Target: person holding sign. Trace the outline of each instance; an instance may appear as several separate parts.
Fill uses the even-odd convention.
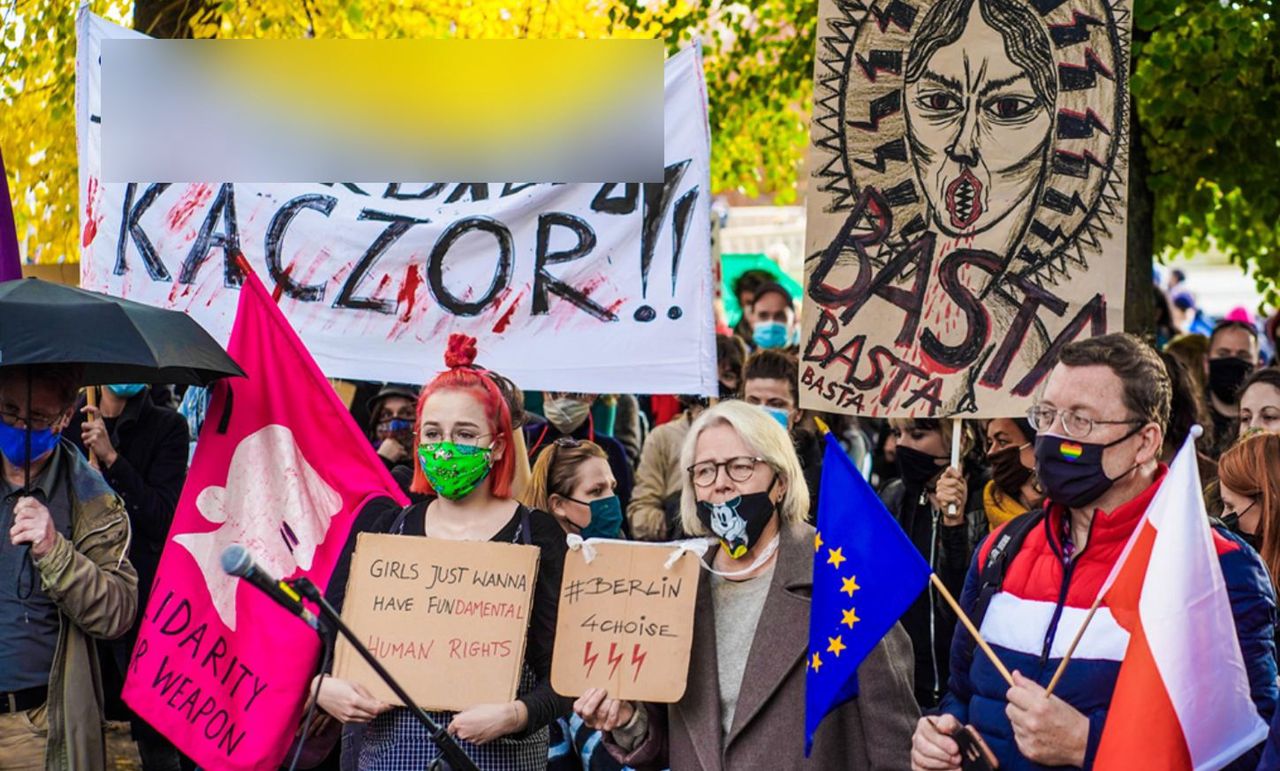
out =
[[[692,426],[682,452],[682,466],[686,469],[681,514],[685,531],[714,537],[717,544],[707,566],[713,579],[699,584],[687,689],[676,705],[641,704],[613,699],[602,689],[589,689],[574,703],[575,712],[590,726],[606,732],[606,745],[618,760],[639,769],[906,768],[912,726],[919,713],[912,694],[910,649],[907,635],[896,625],[859,669],[860,695],[837,709],[819,731],[807,765],[804,752],[805,668],[815,530],[805,522],[809,495],[792,442],[783,426],[757,407],[733,400],[709,408]]]
[[[423,388],[416,410],[417,461],[412,489],[429,497],[404,509],[363,516],[349,539],[347,556],[330,585],[344,585],[357,530],[424,536],[452,541],[487,541],[538,546],[541,553],[517,698],[513,702],[476,705],[456,713],[432,712],[433,720],[445,726],[482,771],[545,769],[548,755],[548,724],[568,711],[569,704],[551,690],[549,682],[558,595],[566,548],[563,530],[550,515],[525,507],[512,498],[515,461],[509,404],[491,378],[474,366],[475,339],[454,334],[446,352],[447,369]],[[362,734],[358,765],[364,769],[421,769],[430,763],[439,752],[409,710],[377,702],[361,684],[324,677],[319,694],[319,707],[345,723],[368,723]]]
[[[881,496],[887,508],[953,595],[959,595],[974,547],[989,532],[981,500],[983,484],[977,473],[977,443],[971,424],[963,424],[960,442],[963,470],[948,466],[954,423],[947,419],[890,419],[891,430],[897,434],[896,460],[900,476],[886,485]],[[932,585],[920,595],[900,621],[912,640],[915,659],[915,694],[921,710],[935,707],[946,690],[949,677],[949,650],[958,617]]]

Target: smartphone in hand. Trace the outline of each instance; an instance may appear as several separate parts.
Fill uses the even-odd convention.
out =
[[[998,761],[978,732],[971,726],[966,725],[951,735],[959,746],[961,758],[961,768],[965,771],[993,771],[998,768]]]

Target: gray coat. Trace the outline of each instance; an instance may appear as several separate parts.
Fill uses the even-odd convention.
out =
[[[860,695],[829,715],[817,731],[810,759],[804,759],[805,688],[813,555],[814,528],[804,525],[783,533],[774,573],[746,664],[732,726],[727,737],[723,736],[718,677],[714,611],[709,580],[700,580],[687,690],[680,702],[670,705],[648,704],[649,730],[644,740],[628,754],[606,737],[606,746],[618,760],[639,769],[670,768],[674,771],[748,771],[752,769],[908,769],[911,738],[920,713],[913,697],[913,658],[909,638],[897,624],[858,669]]]

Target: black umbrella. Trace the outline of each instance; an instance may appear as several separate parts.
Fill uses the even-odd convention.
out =
[[[84,385],[138,382],[206,385],[219,378],[246,374],[225,351],[193,318],[180,312],[167,310],[98,293],[31,278],[0,283],[0,366],[60,364],[84,364]]]
[[[227,353],[195,320],[185,314],[33,278],[0,283],[0,367],[25,367],[28,375],[28,412],[30,416],[30,379],[32,367],[54,364],[84,365],[83,385],[142,382],[205,385],[222,377],[246,375]],[[24,465],[24,494],[30,490],[30,421],[26,421],[26,459]],[[19,573],[35,574],[26,547]]]

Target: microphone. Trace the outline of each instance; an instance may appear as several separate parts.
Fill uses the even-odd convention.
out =
[[[319,618],[301,603],[301,598],[288,585],[269,576],[262,568],[255,564],[248,550],[240,544],[233,544],[225,548],[221,556],[221,562],[224,572],[247,581],[293,615],[297,616],[314,629],[319,630]]]

